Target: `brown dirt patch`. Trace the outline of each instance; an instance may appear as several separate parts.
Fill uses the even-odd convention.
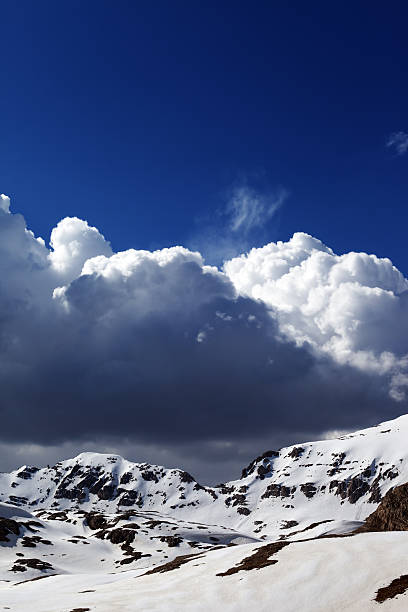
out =
[[[235,574],[241,571],[246,571],[263,568],[277,563],[277,559],[270,560],[270,557],[278,552],[290,543],[284,542],[275,542],[257,549],[255,553],[252,555],[243,559],[239,564],[223,572],[217,574],[217,576],[226,576]]]
[[[159,566],[157,566],[146,572],[143,576],[158,573],[162,573],[180,568],[184,564],[196,558],[201,557],[204,553],[197,553],[199,554],[181,555],[176,557],[176,558],[169,562]]]
[[[315,522],[304,528],[300,530],[294,531],[288,534],[280,535],[281,539],[284,539],[289,538],[299,533],[302,533],[306,531],[311,530],[320,525],[323,524],[334,521],[332,520],[334,519],[328,519],[330,520],[325,520],[317,522]]]
[[[405,593],[408,589],[408,575],[403,575],[398,578],[394,579],[388,586],[380,588],[376,593],[375,602],[382,603],[388,599],[394,598],[398,595]]]

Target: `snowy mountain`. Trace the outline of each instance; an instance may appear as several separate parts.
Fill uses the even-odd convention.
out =
[[[310,519],[363,520],[375,508],[389,488],[408,481],[408,414],[395,420],[333,440],[310,442],[264,453],[243,470],[241,479],[212,487],[200,485],[188,472],[142,463],[132,463],[117,455],[83,453],[74,458],[43,469],[26,465],[9,474],[0,474],[0,502],[12,504],[33,512],[43,508],[49,511],[74,510],[114,513],[132,509],[154,511],[176,518],[215,522],[244,530],[252,535],[273,535],[281,531],[289,521],[303,524]]]
[[[343,566],[346,558],[357,554],[362,559],[372,554],[391,555],[390,545],[396,551],[386,570],[391,574],[396,563],[400,569],[391,579],[408,574],[408,563],[402,553],[408,537],[405,533],[370,533],[404,528],[407,492],[403,485],[408,482],[408,419],[408,414],[392,421],[336,439],[305,443],[265,453],[244,468],[240,479],[213,487],[201,486],[188,472],[142,463],[132,463],[119,456],[87,453],[42,469],[26,465],[13,472],[0,474],[0,598],[13,610],[24,610],[24,597],[38,599],[38,610],[62,610],[58,598],[46,609],[41,602],[41,592],[50,603],[55,584],[67,594],[67,610],[77,608],[77,591],[97,593],[90,609],[112,610],[115,603],[109,584],[115,582],[115,596],[124,598],[119,609],[135,609],[127,606],[130,588],[142,598],[161,583],[165,592],[169,579],[185,585],[168,597],[181,597],[173,607],[158,597],[154,610],[209,609],[211,597],[225,597],[237,587],[244,575],[246,580],[245,595],[226,609],[239,610],[247,607],[251,589],[260,589],[260,573],[279,581],[280,588],[290,588],[293,575],[304,581],[315,565],[329,572],[352,572],[352,564]],[[388,576],[367,562],[368,587],[354,589],[356,600],[347,609],[371,609],[369,603]],[[193,607],[194,589],[190,584],[204,579],[208,582],[207,605]],[[344,610],[325,598],[325,606],[302,607],[307,610]],[[257,609],[271,610],[266,591]],[[294,600],[277,609],[287,611],[297,609]],[[362,606],[361,597],[367,588],[373,597]],[[298,564],[305,564],[311,555],[314,560],[312,566],[300,571]],[[50,577],[45,583],[31,582],[39,577]],[[308,596],[319,590],[323,587],[315,584]],[[399,506],[399,514],[395,518],[393,508]]]

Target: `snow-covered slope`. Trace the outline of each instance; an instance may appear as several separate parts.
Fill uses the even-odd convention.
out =
[[[219,612],[243,612],[255,610],[261,612],[334,612],[407,611],[408,597],[405,593],[394,595],[404,589],[404,579],[401,588],[392,588],[400,577],[408,575],[408,532],[362,534],[348,538],[320,539],[293,543],[269,555],[269,559],[263,560],[265,546],[244,545],[224,548],[185,559],[152,573],[146,568],[115,573],[96,573],[91,569],[85,573],[49,576],[41,580],[27,581],[21,575],[17,583],[0,585],[0,599],[2,606],[16,612],[86,612],[135,612],[139,610],[159,612]]]
[[[114,513],[132,509],[155,511],[175,518],[213,523],[242,530],[254,536],[273,536],[286,529],[288,522],[301,524],[325,520],[363,520],[376,506],[389,488],[408,481],[408,414],[398,419],[336,439],[305,443],[265,453],[243,470],[241,479],[214,487],[201,486],[187,472],[146,464],[132,463],[119,456],[93,453],[83,453],[74,458],[43,469],[25,466],[9,474],[0,474],[0,502],[15,505],[33,512],[39,509],[96,511]]]
[[[96,593],[82,598],[97,610],[119,609],[131,609],[131,591],[137,592],[141,602],[153,595],[161,579],[160,596],[148,610],[206,610],[212,597],[223,599],[225,609],[238,610],[248,607],[252,589],[260,590],[258,574],[279,582],[279,589],[292,589],[295,580],[309,580],[309,569],[302,571],[298,565],[312,562],[317,569],[327,566],[327,579],[342,571],[355,586],[337,607],[338,588],[331,584],[328,590],[319,583],[303,591],[304,597],[314,598],[318,589],[326,591],[319,605],[302,606],[304,610],[371,609],[368,594],[374,594],[395,571],[408,572],[402,551],[407,542],[403,532],[395,545],[396,561],[390,560],[389,571],[379,571],[373,564],[365,566],[366,583],[359,588],[353,577],[353,555],[392,555],[388,548],[394,535],[363,533],[350,537],[335,537],[351,533],[374,511],[389,489],[408,482],[408,416],[332,440],[305,443],[265,453],[244,469],[240,479],[213,487],[202,486],[189,474],[180,470],[130,462],[117,455],[86,453],[43,469],[25,466],[9,474],[0,473],[0,601],[14,610],[25,610],[23,602],[43,594],[50,607],[39,604],[41,611],[62,610],[53,589],[67,593],[67,611],[79,606],[78,591]],[[254,571],[231,572],[223,577],[216,575],[257,554]],[[197,584],[208,583],[207,600],[191,602]],[[257,610],[271,610],[271,595],[262,589]],[[295,610],[299,600],[293,599],[278,610]],[[238,583],[242,596],[237,603],[233,595]],[[384,609],[395,609],[394,599]],[[29,582],[40,577],[49,577],[43,581]],[[109,585],[115,581],[115,596]],[[267,562],[260,566],[258,557]]]

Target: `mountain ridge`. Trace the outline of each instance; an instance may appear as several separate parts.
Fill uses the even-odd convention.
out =
[[[201,612],[223,601],[223,609],[241,612],[256,601],[259,611],[266,612],[277,606],[283,612],[295,612],[303,601],[313,601],[313,609],[322,612],[339,610],[374,610],[379,601],[385,610],[406,610],[406,599],[397,608],[387,599],[405,596],[407,531],[389,531],[405,528],[408,503],[408,414],[399,418],[331,440],[301,443],[259,455],[243,469],[241,478],[212,487],[201,485],[186,471],[143,463],[134,463],[113,454],[85,453],[43,469],[26,465],[9,473],[0,473],[0,601],[15,611],[61,612],[61,592],[67,612],[76,609],[107,611],[117,608],[131,612],[136,605],[163,612],[172,609]],[[280,589],[266,589],[264,585],[277,580]],[[198,587],[205,596],[204,604],[196,595]],[[379,565],[375,560],[379,554],[386,562]],[[362,574],[359,564],[362,558],[365,570]]]
[[[157,511],[176,518],[189,518],[192,513],[199,520],[206,518],[236,528],[243,528],[254,536],[265,530],[258,521],[267,526],[268,537],[279,533],[282,529],[282,521],[295,521],[303,527],[311,515],[317,520],[362,520],[371,512],[391,487],[408,481],[408,452],[405,448],[405,440],[408,435],[408,414],[396,419],[331,440],[302,443],[263,453],[243,469],[241,478],[214,486],[206,486],[199,483],[188,472],[145,463],[134,463],[123,458],[119,455],[84,452],[71,459],[58,462],[53,467],[39,468],[26,465],[9,473],[0,473],[0,502],[11,504],[31,511],[36,509],[59,510],[81,509],[87,511],[119,512],[128,509],[139,509]]]

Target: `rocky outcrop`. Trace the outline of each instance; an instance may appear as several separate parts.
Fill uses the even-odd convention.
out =
[[[264,453],[252,461],[247,467],[242,470],[241,479],[245,478],[253,473],[257,468],[257,473],[261,478],[265,476],[271,469],[270,462],[267,460],[279,457],[279,451],[269,450]]]
[[[290,457],[295,460],[299,459],[302,455],[303,454],[305,449],[302,447],[293,447],[291,451],[288,453],[288,457]]]
[[[368,532],[391,531],[408,531],[408,483],[390,489],[375,511],[368,516],[363,526],[357,529],[355,533]]]
[[[17,473],[17,477],[20,478],[27,480],[31,479],[33,475],[34,474],[39,471],[39,468],[32,466],[27,466],[19,472]]]
[[[17,559],[15,563],[11,569],[12,572],[25,572],[29,568],[39,570],[39,571],[52,570],[53,568],[51,564],[40,559],[34,558],[29,559]]]
[[[20,527],[19,523],[11,519],[0,517],[0,542],[10,542],[9,536],[14,535],[18,536],[20,532]]]
[[[106,529],[108,526],[108,522],[103,515],[96,513],[92,512],[90,513],[86,513],[85,516],[86,522],[90,529],[93,530]]]
[[[265,499],[271,497],[279,497],[283,498],[290,497],[296,490],[296,486],[288,487],[284,485],[280,484],[270,484],[266,489],[264,493],[262,494],[261,499]]]

